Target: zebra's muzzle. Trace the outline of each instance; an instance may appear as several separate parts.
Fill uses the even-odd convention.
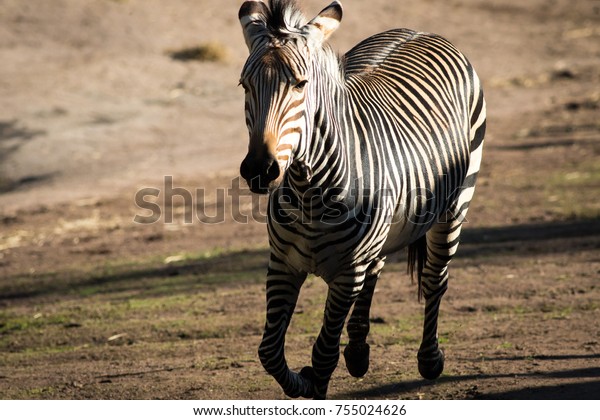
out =
[[[278,162],[274,157],[269,155],[266,159],[256,159],[249,154],[242,162],[240,168],[240,174],[246,181],[252,193],[265,194],[269,192],[269,189],[276,180],[280,177],[281,171]]]

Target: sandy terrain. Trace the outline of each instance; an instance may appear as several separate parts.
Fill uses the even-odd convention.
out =
[[[278,386],[263,372],[255,352],[261,335],[266,234],[261,221],[242,224],[233,221],[231,200],[219,201],[217,189],[230,187],[246,150],[242,92],[236,83],[247,53],[236,17],[240,1],[160,0],[3,0],[0,12],[0,398],[283,398]],[[371,34],[398,26],[443,34],[467,54],[482,79],[488,104],[488,131],[481,176],[462,247],[453,266],[451,287],[444,305],[440,331],[448,361],[445,375],[433,383],[420,380],[416,367],[421,308],[406,274],[402,255],[386,270],[375,298],[371,373],[361,380],[351,379],[340,365],[330,386],[332,398],[597,398],[600,393],[600,118],[600,4],[593,0],[484,0],[344,1],[344,23],[330,41],[341,53]],[[322,309],[323,285],[315,278],[306,288],[287,339],[291,366],[298,369],[307,363]],[[160,188],[161,220],[152,224],[133,223],[135,215],[148,215],[134,204],[135,193],[144,187]],[[163,204],[166,176],[172,176],[174,186],[207,192],[186,208],[180,198]],[[218,51],[216,61],[175,60],[171,53],[207,44]],[[310,0],[301,2],[308,15],[315,15],[326,3]],[[208,224],[200,221],[223,210],[224,223]],[[249,214],[253,202],[244,196],[242,210]],[[194,224],[182,223],[191,209]],[[164,223],[172,210],[174,223]]]

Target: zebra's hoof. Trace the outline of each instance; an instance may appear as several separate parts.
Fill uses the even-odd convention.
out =
[[[304,366],[299,373],[302,377],[308,380],[313,383],[315,383],[316,379],[316,375],[313,368],[309,366]]]
[[[444,362],[445,358],[444,353],[440,350],[438,350],[438,354],[434,357],[425,359],[425,358],[418,357],[418,370],[422,377],[428,380],[432,380],[436,379],[440,376],[444,369]]]
[[[306,367],[302,368],[299,374],[313,385],[310,395],[305,395],[306,398],[312,398],[316,400],[322,400],[326,399],[326,392],[327,386],[321,387],[319,385],[318,379],[315,372],[313,367],[308,366],[304,366]]]
[[[367,373],[369,366],[369,359],[370,349],[369,344],[365,343],[351,344],[353,343],[347,345],[344,351],[344,356],[347,369],[351,376],[358,378],[363,377]]]
[[[293,377],[297,376],[299,381],[293,381],[292,384],[293,386],[289,388],[283,388],[284,393],[291,398],[314,398],[314,373],[311,368],[305,367],[299,373],[291,372],[290,373]]]

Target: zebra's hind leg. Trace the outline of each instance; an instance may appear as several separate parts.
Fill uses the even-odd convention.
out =
[[[425,300],[423,336],[417,357],[419,371],[422,377],[432,380],[440,376],[444,368],[444,353],[439,349],[438,336],[438,317],[441,300],[448,287],[448,266],[458,247],[462,221],[454,219],[446,223],[437,223],[426,233],[426,248],[417,252],[426,252],[425,262],[420,275],[423,296]]]
[[[369,357],[370,349],[369,345],[366,341],[370,328],[369,320],[371,303],[377,281],[384,265],[384,258],[377,258],[370,266],[367,272],[364,285],[354,305],[347,327],[349,342],[344,351],[344,358],[348,372],[354,377],[360,378],[367,373],[369,366]]]

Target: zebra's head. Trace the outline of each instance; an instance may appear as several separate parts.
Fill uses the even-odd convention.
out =
[[[270,0],[269,7],[261,1],[245,1],[239,10],[239,18],[250,54],[242,72],[240,82],[245,91],[245,115],[250,138],[247,155],[240,166],[240,174],[247,182],[252,192],[265,193],[278,185],[294,160],[306,154],[314,125],[314,89],[312,81],[316,58],[323,49],[323,42],[338,28],[342,15],[340,2],[333,2],[308,23],[293,0]]]

